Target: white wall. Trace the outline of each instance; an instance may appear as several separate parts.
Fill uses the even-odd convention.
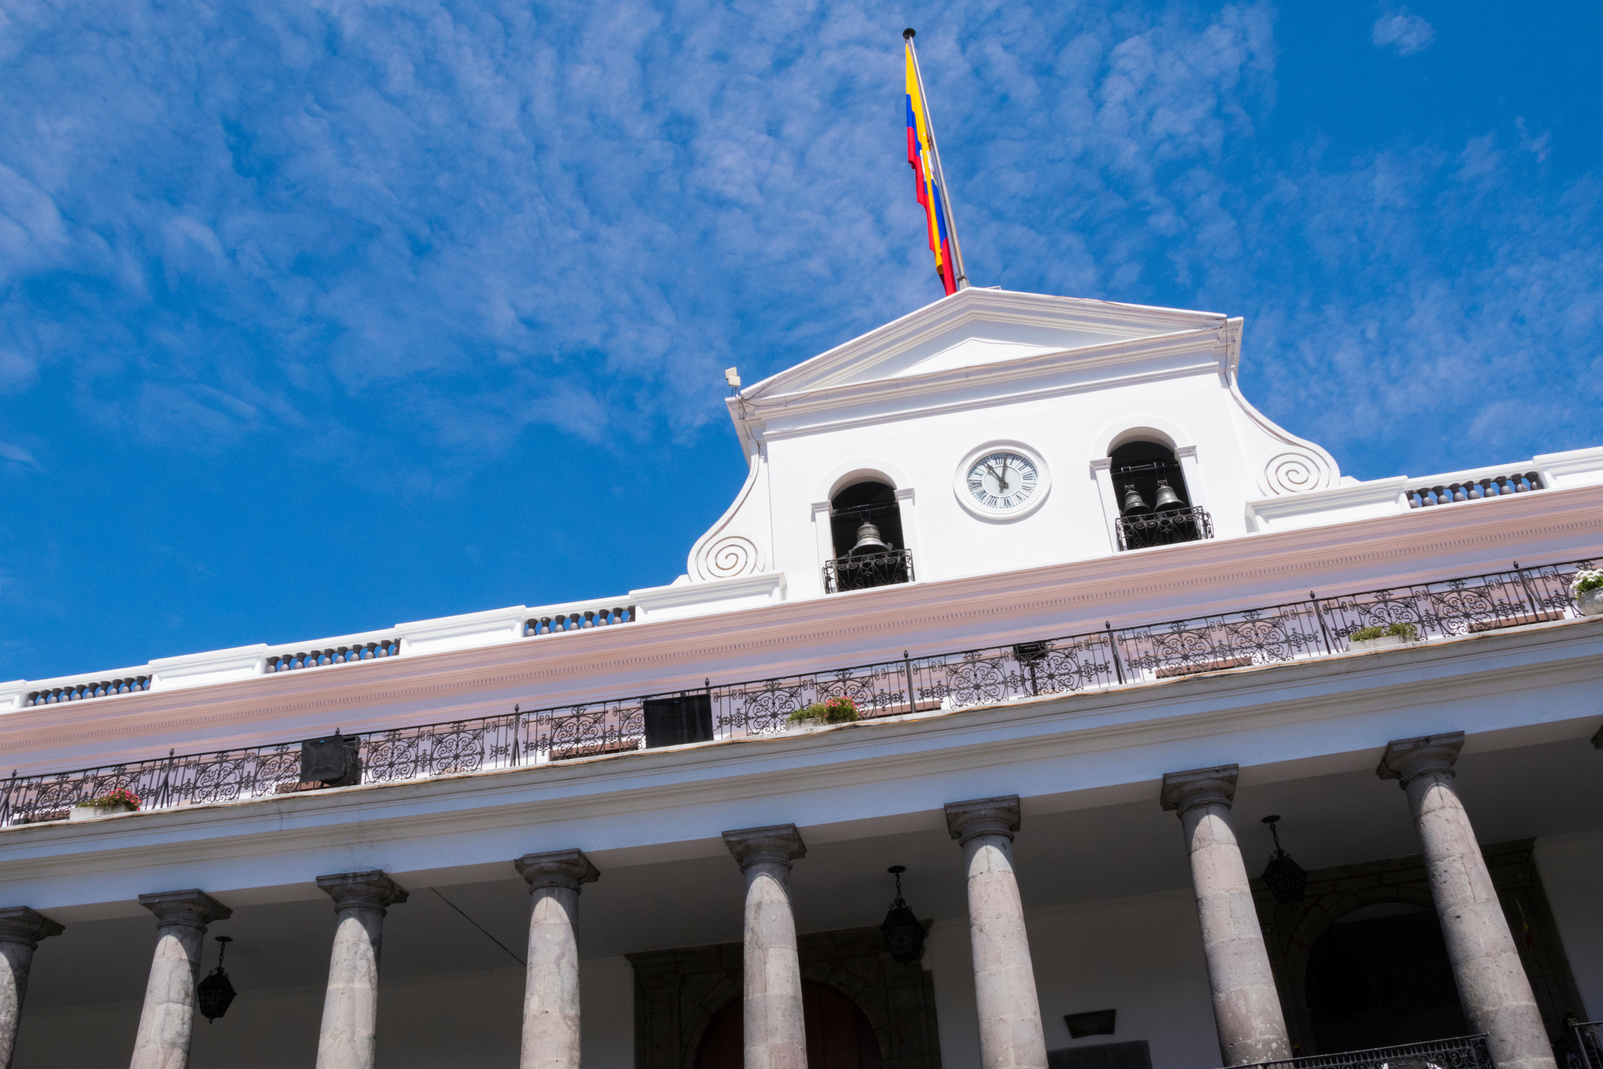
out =
[[[1572,835],[1537,839],[1534,851],[1537,867],[1557,924],[1563,946],[1585,1005],[1574,1008],[1584,1019],[1593,1020],[1603,1017],[1603,832],[1589,832]]]
[[[1180,891],[1030,911],[1025,913],[1048,1049],[1144,1039],[1149,1043],[1154,1069],[1214,1069],[1219,1059],[1199,926],[1192,894]],[[925,964],[933,968],[943,1069],[979,1069],[979,1052],[967,920],[942,920],[932,930]],[[1117,1010],[1115,1035],[1070,1039],[1064,1014],[1110,1008]]]
[[[518,1062],[524,971],[516,968],[383,982],[380,991],[377,1062],[388,1069],[514,1069]],[[303,1069],[315,1061],[324,990],[305,987],[264,991],[242,991],[223,1019],[209,1025],[199,1017],[189,1064],[192,1069]],[[91,1004],[24,1013],[13,1069],[98,1069],[128,1064],[141,1008],[137,1002]],[[633,977],[628,961],[617,958],[581,962],[582,1056],[586,1069],[633,1069]]]

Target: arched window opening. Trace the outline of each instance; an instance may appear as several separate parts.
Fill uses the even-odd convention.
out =
[[[1212,538],[1211,518],[1204,509],[1193,505],[1180,463],[1174,452],[1165,446],[1151,441],[1132,441],[1115,448],[1110,455],[1111,478],[1121,512],[1116,522],[1120,550],[1126,550]]]
[[[879,481],[862,481],[848,486],[837,493],[831,500],[831,531],[834,559],[825,564],[824,575],[826,591],[832,593],[907,582],[912,580],[912,560],[904,541],[900,509],[892,487]]]

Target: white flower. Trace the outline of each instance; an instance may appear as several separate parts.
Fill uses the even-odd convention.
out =
[[[1603,569],[1582,569],[1576,573],[1570,586],[1571,597],[1577,597],[1586,590],[1595,589],[1603,587]]]

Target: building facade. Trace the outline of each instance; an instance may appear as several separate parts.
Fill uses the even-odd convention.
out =
[[[230,649],[52,680],[0,684],[0,741],[13,769],[0,808],[0,1060],[17,1067],[511,1067],[614,1069],[1205,1069],[1299,1058],[1533,1069],[1593,1056],[1572,1023],[1603,1016],[1603,625],[1573,579],[1603,557],[1603,448],[1546,455],[1483,470],[1362,482],[1342,476],[1332,455],[1257,413],[1237,386],[1243,321],[1208,314],[970,288],[740,392],[728,401],[750,475],[672,584],[569,604],[501,609],[298,644]],[[1368,1061],[1351,1052],[1414,1044]]]

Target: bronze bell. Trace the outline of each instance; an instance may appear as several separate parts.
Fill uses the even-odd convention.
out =
[[[1166,479],[1159,479],[1155,507],[1155,511],[1171,511],[1187,507],[1173,488],[1168,485]]]
[[[853,557],[878,553],[886,553],[890,551],[891,547],[881,540],[879,529],[872,523],[866,522],[860,525],[856,533],[857,540],[848,555]]]
[[[1131,515],[1152,511],[1133,484],[1126,484],[1123,502],[1121,510],[1124,515]]]

